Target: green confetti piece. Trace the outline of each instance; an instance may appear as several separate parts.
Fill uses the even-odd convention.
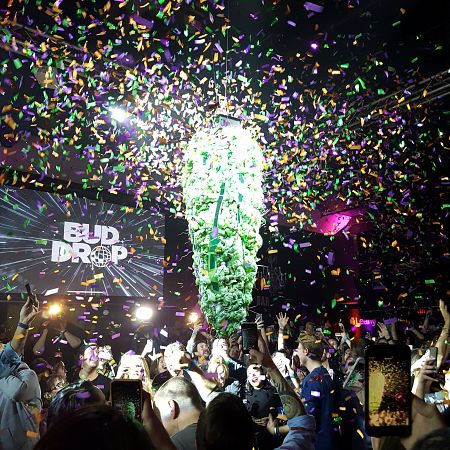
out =
[[[15,58],[13,62],[16,69],[20,69],[22,66],[23,65],[20,59],[17,58],[16,60]]]
[[[35,240],[35,243],[38,245],[42,245],[46,246],[48,242],[48,240],[44,239],[37,239],[39,240]]]
[[[433,279],[428,279],[430,280],[425,280],[425,283],[426,285],[435,284],[435,280]]]

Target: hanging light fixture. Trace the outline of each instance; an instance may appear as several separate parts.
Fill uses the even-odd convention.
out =
[[[259,233],[262,220],[263,200],[262,180],[263,158],[261,149],[249,130],[242,127],[240,121],[225,114],[218,113],[207,127],[198,131],[192,138],[184,154],[184,168],[182,180],[183,191],[190,236],[193,247],[194,269],[200,296],[200,306],[207,320],[214,328],[219,336],[227,336],[237,331],[247,314],[247,310],[252,300],[252,290],[257,273],[256,255],[263,241]]]

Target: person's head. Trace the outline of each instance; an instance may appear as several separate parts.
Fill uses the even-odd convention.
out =
[[[208,372],[216,374],[216,379],[221,387],[224,386],[229,376],[229,370],[228,366],[225,361],[222,357],[213,357],[210,361],[208,367]]]
[[[253,423],[250,415],[240,398],[232,394],[226,393],[221,393],[209,403],[206,409],[202,412],[198,421],[196,435],[197,450],[251,450],[257,447],[256,439],[253,430]]]
[[[223,338],[217,338],[213,341],[212,346],[212,354],[227,354],[229,348],[227,339]]]
[[[53,367],[53,374],[54,374],[66,380],[67,376],[67,372],[65,364],[62,360],[60,360],[56,362]]]
[[[337,351],[339,347],[339,343],[338,343],[337,339],[333,338],[330,338],[328,341],[329,346],[336,351]]]
[[[49,407],[51,401],[58,392],[65,387],[66,383],[66,379],[56,374],[52,374],[45,378],[40,381],[41,395],[43,402],[44,407],[47,408]]]
[[[318,339],[314,336],[306,333],[299,335],[298,342],[298,346],[297,353],[301,365],[305,367],[309,360],[320,363],[324,352],[322,341]]]
[[[277,367],[281,374],[285,375],[287,373],[286,360],[286,354],[283,352],[277,351],[272,354],[272,359]]]
[[[252,364],[248,366],[247,371],[247,381],[252,388],[259,389],[265,384],[266,379],[262,366],[257,364]]]
[[[444,449],[449,447],[450,439],[450,428],[446,427],[442,427],[428,434],[427,434],[415,443],[412,450],[439,450]]]
[[[103,405],[106,401],[103,392],[89,381],[84,381],[80,380],[61,389],[54,397],[49,407],[48,412],[47,426],[49,428],[56,422],[68,414],[83,407],[94,405]]]
[[[229,351],[229,356],[234,359],[237,360],[241,359],[240,358],[240,348],[238,343],[231,345]]]
[[[160,418],[166,430],[171,436],[185,428],[190,423],[186,423],[191,419],[194,424],[197,420],[198,416],[202,410],[202,400],[196,387],[188,380],[182,377],[173,377],[164,383],[158,390],[154,396],[154,407],[155,411]]]
[[[315,335],[315,331],[316,327],[314,323],[310,322],[307,322],[305,325],[305,333],[312,336]]]
[[[167,369],[172,376],[178,376],[178,371],[177,367],[179,363],[181,357],[186,353],[186,349],[184,345],[178,341],[172,343],[167,346],[164,352],[164,358],[167,368]]]
[[[41,438],[33,450],[59,450],[63,448],[67,450],[133,450],[137,449],[144,450],[154,449],[148,434],[138,422],[127,418],[119,411],[109,406],[103,405],[95,405],[86,407],[72,412],[53,425]]]
[[[98,368],[99,364],[99,347],[95,344],[90,344],[83,346],[80,350],[80,356],[79,356],[81,364],[81,368],[87,370],[94,370]]]
[[[40,382],[43,378],[47,378],[52,372],[52,367],[50,363],[44,359],[42,358],[36,358],[30,363],[30,367],[37,375]]]
[[[150,377],[152,380],[158,375],[166,371],[167,369],[164,358],[165,357],[161,355],[153,360],[150,365]]]
[[[196,345],[196,353],[198,357],[208,357],[210,354],[210,350],[208,345],[207,342],[203,341],[199,341]]]

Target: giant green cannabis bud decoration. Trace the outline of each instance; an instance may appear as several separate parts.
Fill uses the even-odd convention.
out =
[[[193,247],[194,269],[200,295],[200,305],[208,321],[215,329],[219,336],[227,336],[237,331],[247,314],[247,309],[252,300],[252,290],[257,272],[256,255],[262,243],[259,231],[261,225],[263,202],[262,179],[263,159],[261,149],[248,130],[244,129],[238,121],[222,115],[216,117],[209,127],[199,131],[193,137],[184,153],[183,191],[190,236]]]

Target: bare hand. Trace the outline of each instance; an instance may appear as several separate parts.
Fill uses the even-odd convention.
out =
[[[264,322],[262,318],[258,317],[255,322],[256,322],[257,326],[257,329],[261,330],[264,329]]]
[[[421,368],[419,374],[419,378],[420,382],[431,381],[439,381],[436,379],[432,377],[436,375],[437,370],[436,369],[436,360],[431,358],[427,358]]]
[[[423,400],[415,396],[414,395],[412,406],[412,432],[410,436],[401,440],[402,443],[407,450],[409,450],[413,448],[416,442],[424,436],[438,429],[446,427],[443,420],[435,406],[426,404]]]
[[[54,326],[57,332],[58,331],[60,333],[67,330],[67,320],[62,318],[57,321],[54,322]]]
[[[36,303],[34,304],[32,298],[28,297],[25,303],[22,307],[19,314],[19,320],[21,323],[29,325],[39,313],[39,304],[36,298]]]
[[[445,323],[448,324],[450,323],[450,315],[447,307],[444,301],[440,299],[439,304],[439,308]]]
[[[269,417],[265,417],[258,419],[252,417],[254,423],[261,426],[266,427],[269,420]]]
[[[258,333],[258,350],[254,349],[249,350],[250,361],[254,364],[259,364],[264,367],[269,368],[276,367],[271,357],[269,350],[265,341],[260,331]]]
[[[377,325],[378,326],[381,333],[384,338],[389,339],[390,337],[389,331],[388,330],[385,324],[381,322],[378,322]]]
[[[273,420],[271,415],[269,415],[268,420],[266,426],[267,431],[272,435],[275,435],[275,427],[278,426],[278,420],[276,419],[275,421]]]
[[[277,316],[278,326],[279,324],[279,330],[284,330],[286,327],[289,321],[289,318],[286,313],[279,313]]]

